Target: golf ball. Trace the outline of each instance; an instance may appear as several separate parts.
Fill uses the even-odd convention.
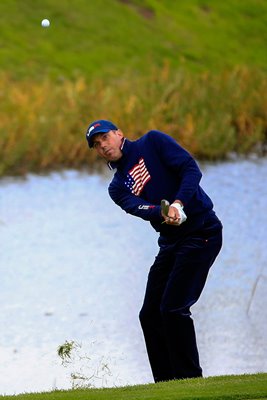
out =
[[[47,19],[43,19],[41,23],[42,27],[49,27],[50,25],[50,21]]]

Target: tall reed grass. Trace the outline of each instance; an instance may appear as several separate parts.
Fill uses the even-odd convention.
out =
[[[48,79],[38,83],[29,80],[15,81],[5,74],[0,75],[0,176],[22,174],[32,171],[38,172],[65,167],[70,168],[90,167],[97,163],[96,154],[88,149],[85,138],[85,133],[88,123],[99,118],[110,119],[120,127],[131,140],[137,138],[150,129],[158,129],[170,134],[198,158],[215,160],[225,158],[229,152],[234,152],[246,154],[255,149],[262,152],[267,140],[267,78],[265,72],[243,68],[236,68],[219,74],[205,73],[195,76],[182,71],[171,71],[166,63],[165,68],[151,70],[150,76],[126,75],[111,82],[96,80],[89,83],[83,76],[74,81],[64,80],[56,83]]]

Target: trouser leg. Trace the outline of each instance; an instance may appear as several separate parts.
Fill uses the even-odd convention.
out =
[[[173,261],[173,257],[160,252],[149,272],[145,296],[143,305],[139,315],[147,350],[147,352],[153,375],[155,382],[174,379],[169,352],[160,310],[161,301],[170,272]]]
[[[191,237],[184,241],[171,252],[161,250],[150,270],[144,302],[140,314],[140,318],[152,371],[155,381],[202,376],[202,371],[200,366],[193,320],[191,318],[190,308],[198,299],[203,289],[210,267],[214,261],[221,247],[221,231],[207,240],[200,237]]]

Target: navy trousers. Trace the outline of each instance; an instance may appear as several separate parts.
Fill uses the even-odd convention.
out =
[[[189,378],[202,376],[202,370],[200,366],[194,326],[191,316],[190,307],[198,300],[206,281],[209,270],[220,250],[222,245],[222,225],[215,215],[211,221],[200,230],[190,234],[183,238],[167,237],[160,236],[159,241],[160,250],[149,272],[147,286],[143,305],[139,316],[145,340],[148,355],[155,382],[168,380]]]

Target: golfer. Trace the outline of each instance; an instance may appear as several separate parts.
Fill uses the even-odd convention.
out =
[[[202,376],[194,326],[190,310],[191,306],[197,302],[204,287],[208,273],[222,246],[222,224],[214,212],[212,201],[200,186],[201,172],[194,158],[170,136],[157,130],[151,130],[135,141],[128,140],[120,129],[110,121],[98,120],[89,125],[86,136],[90,148],[94,148],[98,154],[106,160],[110,168],[116,170],[108,189],[110,196],[115,203],[128,213],[148,221],[159,234],[159,251],[149,272],[144,302],[139,315],[151,368],[155,382]],[[169,200],[170,205],[165,212],[161,211],[161,199]]]

